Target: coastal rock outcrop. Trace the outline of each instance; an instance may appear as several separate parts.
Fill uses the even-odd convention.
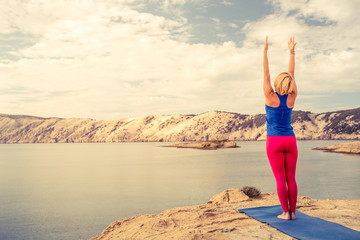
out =
[[[266,119],[265,114],[251,115],[217,111],[213,111],[195,115],[163,115],[159,116],[151,115],[129,119],[107,120],[81,119],[75,118],[68,119],[58,118],[44,118],[28,116],[0,114],[0,143],[36,143],[107,142],[141,142],[148,141],[171,142],[198,141],[220,140],[225,139],[236,141],[249,140],[266,140]],[[360,108],[347,110],[317,114],[301,111],[293,111],[292,123],[297,139],[360,139]]]
[[[187,148],[192,148],[206,150],[215,150],[219,148],[234,148],[238,147],[236,143],[237,142],[226,140],[217,140],[213,141],[195,142],[177,143],[179,144],[177,144],[166,146],[165,147]]]
[[[356,154],[360,154],[360,141],[354,141],[356,142],[352,142],[339,144],[329,146],[313,148],[316,150],[324,150],[328,152],[347,153]]]
[[[261,194],[261,198],[252,199],[248,197],[239,189],[234,188],[215,195],[208,203],[194,206],[173,208],[162,212],[158,214],[149,214],[136,216],[120,220],[113,223],[104,230],[101,235],[91,238],[91,240],[138,239],[194,239],[219,240],[242,239],[293,239],[293,238],[273,228],[250,217],[243,213],[239,213],[237,209],[244,208],[278,205],[279,201],[277,195],[270,193]],[[308,197],[298,197],[297,210],[312,216],[321,218],[329,221],[338,223],[355,230],[360,231],[360,199],[354,200],[335,200],[331,199],[321,200],[312,199]]]

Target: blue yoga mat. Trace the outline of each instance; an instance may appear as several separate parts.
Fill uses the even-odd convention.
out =
[[[266,223],[284,233],[292,237],[303,240],[315,240],[319,239],[336,240],[360,240],[360,232],[351,229],[339,224],[331,222],[318,218],[307,215],[296,210],[296,220],[286,220],[278,219],[276,215],[280,215],[283,211],[280,204],[275,206],[263,207],[250,208],[244,209],[239,209],[239,212],[244,213],[251,217],[252,217],[261,222]]]

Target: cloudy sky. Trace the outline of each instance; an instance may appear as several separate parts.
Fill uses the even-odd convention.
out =
[[[353,0],[298,0],[291,4],[284,0],[89,0],[20,0],[4,1],[0,0],[0,113],[32,115],[46,117],[86,117],[98,119],[113,119],[135,117],[150,114],[195,114],[215,110],[252,114],[264,113],[264,99],[262,91],[262,52],[265,36],[269,36],[269,55],[271,80],[281,71],[287,71],[289,56],[287,42],[290,36],[294,36],[297,43],[295,76],[299,91],[295,110],[305,110],[317,113],[359,107],[360,99],[360,56],[359,52],[360,24],[358,13],[360,2]]]

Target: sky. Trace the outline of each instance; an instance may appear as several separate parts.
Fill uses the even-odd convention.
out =
[[[265,38],[269,35],[269,64],[272,83],[277,74],[288,70],[289,54],[287,43],[290,37],[295,36],[296,52],[295,78],[298,88],[298,95],[294,109],[319,113],[360,107],[360,56],[359,52],[360,22],[358,15],[360,0],[297,0],[290,3],[286,0],[92,0],[0,0],[0,113],[69,118],[74,117],[110,120],[114,119],[138,117],[146,115],[195,114],[211,111],[225,111],[246,114],[264,113],[262,54]]]

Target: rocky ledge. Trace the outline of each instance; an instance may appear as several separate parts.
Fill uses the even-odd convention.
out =
[[[360,154],[360,141],[356,141],[354,142],[352,142],[339,144],[323,147],[319,147],[313,149],[315,150],[324,150],[329,152],[346,153],[356,154]]]
[[[194,142],[179,143],[177,144],[166,146],[164,147],[169,147],[186,148],[190,148],[206,150],[215,150],[219,148],[234,148],[238,147],[236,143],[237,142],[226,140],[216,140],[214,141]]]
[[[138,239],[205,239],[209,240],[242,239],[293,239],[293,238],[273,228],[250,217],[243,213],[239,213],[237,209],[244,208],[278,205],[279,201],[277,195],[270,193],[261,194],[260,198],[250,198],[239,189],[233,188],[215,195],[205,204],[193,206],[175,208],[161,212],[160,214],[149,214],[136,216],[120,220],[113,223],[104,230],[101,235],[91,238],[91,240]],[[300,196],[298,199],[297,210],[314,217],[318,217],[328,221],[335,222],[355,230],[360,231],[360,199],[352,200],[335,200],[331,199],[321,200],[312,199],[308,197]]]

